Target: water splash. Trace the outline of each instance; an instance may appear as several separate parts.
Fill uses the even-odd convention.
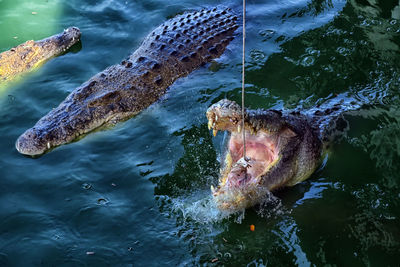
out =
[[[193,221],[200,224],[211,224],[220,222],[226,219],[232,219],[236,224],[241,224],[245,217],[246,209],[241,209],[234,211],[224,211],[220,210],[210,192],[204,190],[194,193],[189,196],[184,196],[171,199],[171,209],[173,213],[180,214],[183,218],[184,221]],[[268,193],[260,204],[256,207],[257,213],[260,217],[269,218],[286,213],[287,213],[284,208],[280,199],[276,197],[271,193]]]
[[[219,210],[210,192],[203,191],[198,193],[194,195],[172,199],[172,211],[176,213],[180,213],[185,221],[192,220],[198,223],[203,224],[207,224],[219,222],[232,216],[236,219],[239,218],[239,224],[244,217],[244,210],[233,213],[224,212]]]

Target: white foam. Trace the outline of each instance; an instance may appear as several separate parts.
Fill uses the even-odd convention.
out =
[[[232,218],[236,223],[240,224],[245,217],[245,209],[242,209],[234,211],[222,211],[219,209],[210,192],[206,190],[198,191],[190,195],[171,199],[171,208],[173,212],[181,215],[185,221],[193,221],[202,224],[210,224],[220,222],[225,219]],[[264,218],[268,218],[285,213],[285,210],[279,198],[277,198],[270,193],[266,195],[263,201],[260,205],[257,213]]]
[[[236,222],[240,223],[244,217],[244,210],[233,213],[224,212],[219,210],[210,192],[202,191],[204,192],[198,192],[194,195],[178,198],[172,199],[172,211],[182,214],[184,220],[192,220],[198,223],[204,224],[215,223],[223,220],[233,216]]]

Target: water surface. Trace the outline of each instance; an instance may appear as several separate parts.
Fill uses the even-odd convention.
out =
[[[0,52],[24,40],[9,37],[22,35],[17,30],[28,28],[32,35],[24,33],[25,38],[43,38],[73,25],[82,29],[82,43],[69,53],[48,62],[41,69],[8,88],[0,98],[0,266],[162,266],[187,265],[266,266],[397,266],[400,255],[400,160],[400,95],[399,91],[400,75],[400,7],[398,1],[319,0],[289,1],[278,0],[248,1],[246,104],[252,108],[286,108],[307,107],[346,92],[353,97],[371,103],[361,110],[345,115],[351,126],[348,133],[335,143],[325,165],[308,180],[296,186],[275,192],[279,199],[260,209],[254,208],[228,218],[221,216],[210,201],[210,185],[217,182],[224,139],[222,133],[213,139],[207,128],[205,112],[209,105],[223,98],[240,101],[241,37],[237,37],[218,61],[196,71],[172,85],[167,95],[139,115],[109,130],[93,133],[78,142],[60,147],[41,157],[34,159],[20,155],[13,146],[17,137],[58,104],[75,88],[108,66],[119,62],[137,48],[148,33],[168,18],[182,12],[221,4],[230,6],[240,14],[240,3],[231,1],[106,1],[42,1],[60,8],[47,20],[43,18],[39,24],[29,24],[29,15],[0,38]],[[41,2],[18,2],[24,10],[35,9],[41,15]],[[16,1],[0,0],[0,5],[12,6]],[[5,23],[7,17],[2,12],[0,23]],[[255,224],[255,232],[248,230],[251,224]]]

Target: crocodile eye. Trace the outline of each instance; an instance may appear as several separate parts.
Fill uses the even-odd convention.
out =
[[[162,78],[161,77],[157,77],[154,82],[156,83],[154,84],[161,85],[162,81]]]
[[[209,52],[213,54],[217,54],[218,52],[217,48],[214,46],[209,48]]]
[[[147,70],[143,72],[142,77],[147,77],[149,75],[149,71]]]
[[[185,56],[181,58],[181,61],[184,62],[188,62],[189,61],[189,57],[187,56]]]
[[[159,69],[161,67],[160,64],[156,63],[154,63],[151,68],[154,70]]]

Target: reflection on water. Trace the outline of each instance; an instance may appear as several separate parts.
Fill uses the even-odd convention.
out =
[[[335,143],[323,167],[308,180],[292,188],[283,189],[274,193],[278,200],[229,217],[219,213],[212,204],[209,187],[218,179],[220,159],[224,144],[222,134],[213,139],[207,129],[204,112],[210,104],[224,97],[240,101],[240,38],[235,39],[222,58],[174,84],[166,97],[138,116],[111,129],[92,134],[83,140],[55,150],[38,159],[24,158],[15,151],[14,142],[18,136],[63,99],[73,89],[104,68],[120,61],[139,45],[144,36],[167,18],[184,11],[199,8],[198,1],[167,2],[163,1],[71,1],[63,4],[64,13],[51,25],[59,29],[74,24],[82,29],[82,49],[51,61],[21,84],[15,85],[0,101],[0,168],[0,239],[0,266],[48,265],[147,265],[151,263],[168,266],[178,265],[301,266],[323,265],[352,266],[394,266],[398,264],[400,244],[399,129],[400,82],[399,57],[399,1],[322,0],[250,2],[248,6],[247,69],[246,105],[252,108],[285,108],[308,107],[344,93],[369,105],[345,115],[351,128],[345,137]],[[200,5],[213,6],[221,1],[206,1]],[[227,3],[239,12],[240,4]],[[255,231],[250,231],[249,225],[255,225]],[[0,42],[10,43],[2,36]],[[32,32],[42,29],[31,27]]]

